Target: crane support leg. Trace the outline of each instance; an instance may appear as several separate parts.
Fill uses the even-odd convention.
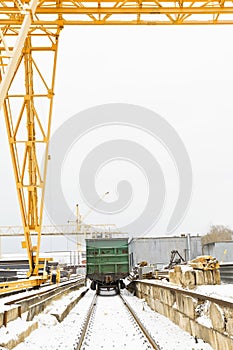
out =
[[[24,230],[25,239],[22,243],[23,248],[27,248],[30,270],[28,275],[38,275],[40,266],[39,259],[41,232],[46,173],[48,158],[48,143],[49,143],[54,91],[55,75],[57,58],[58,42],[60,30],[60,26],[55,26],[50,31],[42,27],[30,30],[27,37],[14,75],[11,80],[9,89],[4,101],[3,108],[15,178],[17,191]]]

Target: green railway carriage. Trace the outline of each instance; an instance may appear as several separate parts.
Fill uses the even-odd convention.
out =
[[[128,240],[124,238],[108,239],[99,239],[86,239],[86,257],[87,277],[92,281],[91,285],[91,289],[96,290],[98,295],[101,289],[108,289],[106,290],[115,289],[118,294],[120,289],[125,287],[123,279],[128,276],[129,272]]]

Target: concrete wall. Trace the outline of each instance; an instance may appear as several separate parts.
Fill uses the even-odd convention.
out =
[[[166,236],[168,237],[139,238],[136,238],[131,240],[129,244],[130,263],[130,267],[135,265],[141,261],[146,261],[150,264],[156,265],[160,268],[160,265],[166,265],[169,263],[172,250],[178,250],[182,257],[186,259],[187,253],[187,237],[172,237]],[[200,236],[191,236],[191,259],[192,259],[199,255],[202,255],[201,238]]]
[[[179,326],[181,328],[195,337],[202,339],[210,344],[214,350],[233,350],[233,303],[229,303],[226,307],[222,305],[221,301],[217,302],[207,301],[200,299],[192,294],[192,296],[186,295],[180,291],[173,289],[166,288],[156,283],[151,284],[147,282],[139,281],[134,282],[136,287],[136,296],[144,299],[151,308],[153,310],[163,315]],[[202,321],[204,316],[205,322]]]
[[[232,262],[233,260],[233,241],[229,242],[220,242],[210,243],[203,246],[203,254],[207,255],[211,255],[215,257],[221,262],[221,261],[226,262]]]

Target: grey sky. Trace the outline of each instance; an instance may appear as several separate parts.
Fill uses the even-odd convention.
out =
[[[194,181],[192,200],[185,219],[174,233],[186,232],[197,233],[207,232],[210,224],[221,224],[233,226],[232,205],[233,190],[232,133],[233,101],[232,97],[233,89],[233,49],[232,45],[233,27],[227,26],[206,27],[112,27],[79,27],[65,28],[61,34],[56,83],[56,92],[53,119],[53,131],[70,117],[82,110],[97,105],[114,102],[131,103],[146,107],[156,112],[164,118],[173,126],[185,144],[192,163]],[[157,225],[149,234],[164,234],[164,227],[171,213],[178,190],[177,174],[167,153],[163,150],[161,145],[144,135],[139,135],[135,132],[119,128],[114,130],[100,130],[74,145],[64,164],[62,182],[65,196],[72,208],[79,202],[83,215],[89,210],[80,197],[77,181],[78,165],[88,149],[105,140],[122,135],[141,142],[152,150],[156,149],[155,158],[162,163],[167,186],[167,200],[164,211]],[[0,225],[12,225],[21,223],[20,219],[11,163],[3,120],[1,117],[0,126],[0,205],[1,209]],[[117,169],[122,177],[128,175],[135,179],[134,171],[139,172],[130,166],[113,164],[111,169],[101,170],[101,178],[96,180],[99,194],[110,190],[109,200],[116,198],[115,188],[119,180],[116,175]],[[129,217],[133,217],[144,201],[135,186],[136,203],[132,204],[131,211],[114,218],[93,213],[89,215],[87,221],[92,222],[115,222],[118,226],[125,225]],[[142,175],[138,174],[138,180],[142,181],[146,194],[146,182]]]

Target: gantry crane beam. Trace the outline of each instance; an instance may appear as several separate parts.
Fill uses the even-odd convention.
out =
[[[72,235],[83,234],[83,232],[94,233],[105,233],[103,232],[115,233],[113,232],[123,233],[118,231],[115,224],[88,224],[82,223],[84,224],[79,224],[80,228],[80,232],[78,229],[77,231],[77,225],[71,224],[73,225],[43,225],[41,228],[41,234],[49,236],[50,234],[53,235],[59,234],[68,235]],[[0,236],[22,236],[24,233],[24,227],[20,226],[0,226]],[[115,229],[111,230],[110,231],[110,227],[112,227]]]
[[[222,1],[150,0],[127,0],[119,1],[103,0],[99,1],[89,0],[80,1],[74,0],[0,0],[0,108],[3,102],[3,108],[13,166],[25,237],[23,247],[27,248],[30,270],[29,275],[37,275],[39,267],[39,256],[45,184],[53,100],[59,34],[62,28],[66,25],[201,25],[233,24],[233,1]],[[41,166],[41,154],[45,154],[43,165]]]
[[[48,1],[39,1],[34,16],[32,16],[32,26],[41,25],[45,26],[58,25],[123,25],[173,24],[177,25],[194,24],[233,24],[233,6],[232,1],[208,1],[198,0],[194,1],[180,0],[173,1],[169,0],[141,0],[135,1],[131,0],[119,1],[103,0],[99,1],[89,0],[85,0],[81,2],[76,0],[70,0]],[[23,20],[22,9],[16,5],[16,1],[0,1],[0,28],[7,25],[14,26],[20,26]],[[21,7],[25,4],[24,2]]]

